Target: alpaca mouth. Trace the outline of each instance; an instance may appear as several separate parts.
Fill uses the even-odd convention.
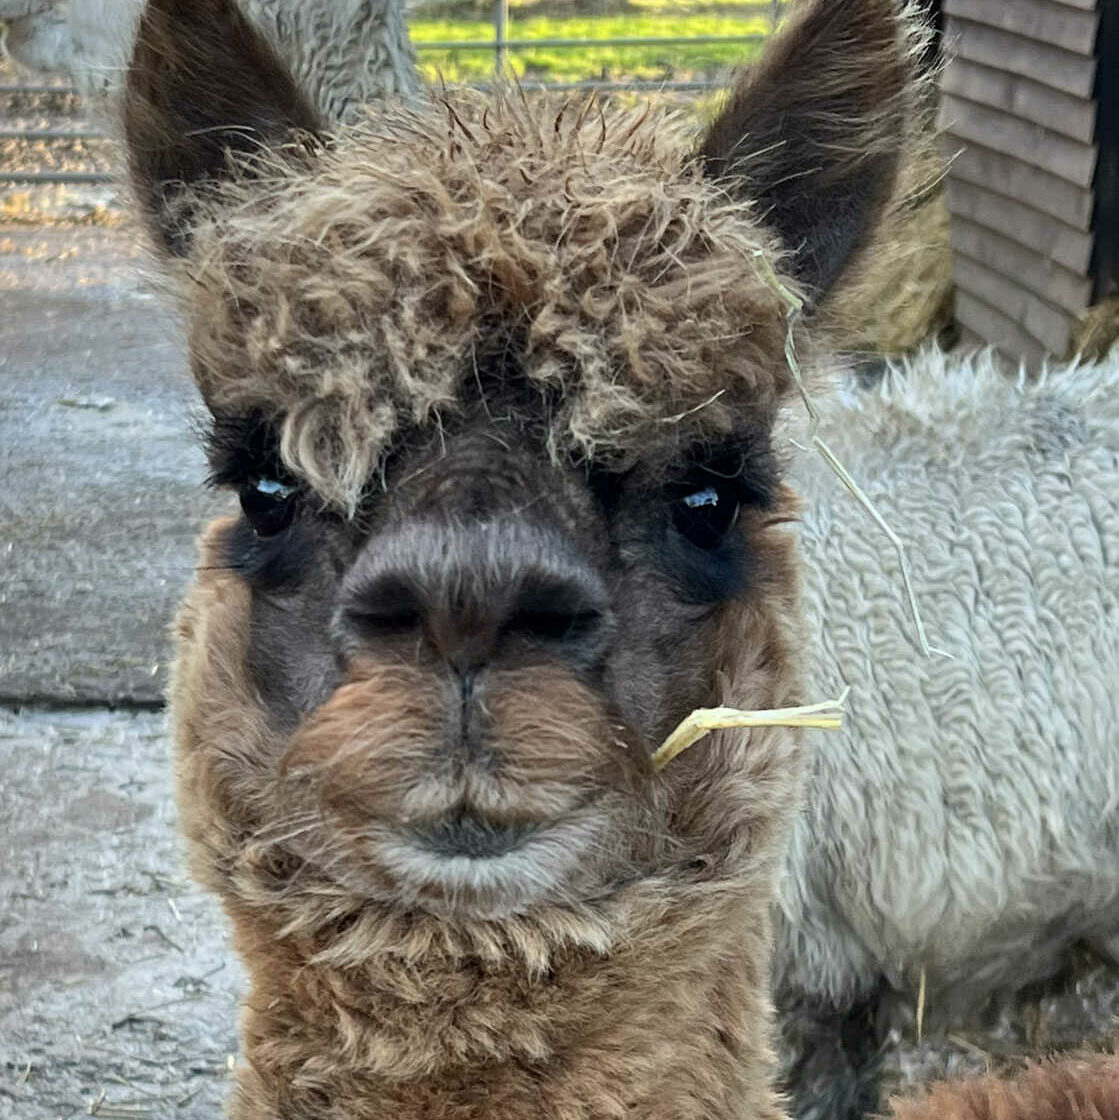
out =
[[[496,859],[514,852],[523,847],[540,829],[541,825],[531,822],[499,823],[467,814],[462,814],[415,831],[414,836],[417,845],[427,852],[445,858]]]
[[[406,832],[382,835],[371,845],[372,867],[391,884],[391,899],[441,914],[461,918],[494,920],[525,912],[546,901],[577,897],[595,877],[594,853],[603,850],[603,832],[607,818],[589,805],[556,821],[498,821],[460,811],[442,819],[410,827]]]

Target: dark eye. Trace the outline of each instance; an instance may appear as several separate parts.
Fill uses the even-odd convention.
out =
[[[294,515],[296,487],[268,478],[260,478],[241,487],[239,493],[242,511],[258,537],[265,538],[276,536],[289,525]]]
[[[671,513],[675,529],[694,546],[705,551],[712,551],[720,546],[736,522],[739,510],[739,498],[735,487],[714,481],[708,485],[685,493],[671,502]]]

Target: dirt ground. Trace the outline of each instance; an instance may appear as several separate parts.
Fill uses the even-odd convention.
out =
[[[164,626],[190,575],[196,527],[224,501],[201,487],[207,469],[192,430],[199,402],[186,372],[177,325],[142,279],[143,256],[135,232],[126,228],[0,226],[0,524],[3,528],[0,582],[0,701],[159,703],[165,675]]]
[[[0,1117],[16,1120],[65,1120],[81,1116],[210,1120],[218,1116],[236,1046],[235,1023],[239,972],[228,947],[223,919],[215,904],[184,877],[176,834],[163,714],[150,712],[0,711],[0,1106]]]
[[[136,273],[143,258],[134,231],[124,227],[0,227],[0,1120],[64,1120],[89,1115],[111,1118],[213,1120],[220,1114],[234,1052],[238,972],[219,909],[185,878],[176,835],[164,717],[157,707],[165,675],[167,622],[191,570],[195,529],[223,502],[200,488],[205,468],[190,431],[195,395],[185,376],[177,326]],[[891,1084],[1013,1061],[1022,1053],[1113,1040],[1119,1018],[1119,973],[1082,953],[1071,956],[1068,973],[1048,989],[996,1005],[968,1022],[944,1021],[930,1007],[922,1044],[915,1043],[914,992],[899,998],[892,1017],[898,1047],[889,1059]]]

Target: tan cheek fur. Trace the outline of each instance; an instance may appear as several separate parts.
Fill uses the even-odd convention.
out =
[[[285,753],[284,770],[302,775],[339,814],[401,822],[427,819],[453,809],[463,781],[447,764],[446,738],[448,721],[457,718],[458,697],[433,672],[417,666],[369,659],[355,666],[342,686],[301,727]],[[520,815],[543,821],[557,819],[604,786],[617,786],[625,777],[616,735],[599,697],[567,671],[554,666],[491,673],[481,705],[486,715],[484,733],[499,743],[502,783],[469,791],[486,802],[487,813],[498,819]],[[428,786],[434,787],[429,805],[421,792]]]

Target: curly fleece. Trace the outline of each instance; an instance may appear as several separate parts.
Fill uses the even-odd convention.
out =
[[[279,424],[284,462],[329,502],[351,511],[395,439],[459,407],[492,354],[541,391],[553,454],[593,456],[623,467],[659,445],[718,437],[750,418],[770,422],[792,379],[784,360],[788,306],[770,271],[779,254],[748,203],[732,198],[685,158],[679,119],[605,111],[595,104],[527,107],[508,96],[493,105],[471,99],[435,103],[422,115],[398,109],[349,133],[314,157],[294,149],[265,155],[205,203],[189,260],[185,305],[196,377],[210,408],[220,414],[260,410]]]
[[[1084,940],[1119,961],[1119,627],[1119,363],[1062,367],[1035,381],[1010,381],[989,352],[965,359],[930,346],[866,392],[850,381],[819,402],[820,431],[908,548],[915,593],[933,643],[953,659],[920,656],[895,555],[817,456],[794,457],[788,477],[805,502],[801,544],[812,633],[810,696],[854,687],[845,726],[812,754],[812,793],[795,825],[779,897],[776,970],[790,1008],[821,1008],[830,1032],[876,997],[882,982],[911,994],[927,983],[927,1023],[959,1025],[990,992],[1014,991],[1055,974],[1069,946]],[[831,1116],[852,1065],[803,1016],[785,1021],[791,1037],[815,1049],[797,1089],[801,1118]]]

